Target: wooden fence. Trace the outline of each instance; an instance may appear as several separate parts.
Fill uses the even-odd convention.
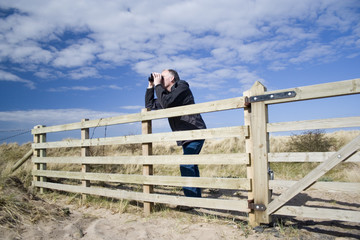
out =
[[[344,81],[266,92],[266,88],[258,81],[241,97],[154,111],[143,110],[139,113],[94,120],[84,120],[76,123],[53,126],[36,126],[32,131],[34,138],[33,148],[34,156],[33,185],[42,192],[45,188],[63,191],[139,201],[144,202],[144,213],[150,213],[154,202],[214,209],[232,210],[246,213],[249,217],[249,223],[254,226],[271,222],[271,214],[360,222],[360,212],[293,206],[284,205],[292,198],[302,191],[310,188],[360,193],[360,183],[315,182],[324,174],[338,164],[345,161],[359,162],[360,135],[337,152],[329,153],[269,153],[269,132],[335,128],[360,127],[360,116],[343,118],[274,123],[268,123],[267,105],[355,94],[360,94],[360,79]],[[241,108],[244,112],[244,126],[226,127],[201,130],[163,133],[152,133],[152,120],[192,114],[214,112]],[[154,142],[219,138],[233,138],[245,139],[246,153],[187,155],[152,155],[152,147]],[[153,165],[165,165],[194,164],[247,166],[247,178],[226,178],[163,176],[153,175]],[[242,190],[248,192],[248,197],[235,199],[193,198],[167,194],[155,193],[152,188],[156,186],[188,186],[192,187]],[[268,173],[269,162],[323,162],[300,181],[292,181],[270,180]],[[136,135],[89,139],[89,128],[129,123],[142,122],[142,134]],[[142,144],[142,156],[90,156],[89,148],[93,146],[118,145],[121,144]],[[143,166],[143,175],[90,172],[89,166],[95,164],[107,165],[137,164]],[[131,191],[91,186],[91,181],[98,181],[112,183],[138,184],[143,186],[143,191]],[[50,142],[46,142],[46,134],[71,130],[81,130],[81,139],[75,139]],[[81,157],[46,157],[46,150],[51,148],[81,148]],[[46,170],[49,163],[74,164],[81,164],[81,172]],[[56,179],[75,179],[83,184],[66,184],[47,181],[47,178]],[[285,190],[280,196],[271,198],[270,188],[282,186]]]

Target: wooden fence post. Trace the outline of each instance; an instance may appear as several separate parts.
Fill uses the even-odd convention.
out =
[[[252,196],[254,205],[264,205],[267,209],[270,199],[268,168],[269,136],[267,132],[268,115],[267,106],[263,101],[251,103],[251,109],[245,109],[245,121],[247,124],[250,119],[250,142],[246,141],[248,150],[251,154],[251,165],[249,169],[249,173],[252,178],[252,191],[249,195],[249,201]],[[272,220],[265,210],[256,210],[256,207],[249,216],[250,225],[255,226],[260,225],[260,223],[268,223]],[[248,92],[245,93],[251,96],[261,95],[265,93],[266,89],[260,82],[256,82]]]
[[[254,173],[253,164],[253,160],[252,155],[253,149],[252,138],[252,134],[250,126],[251,124],[251,109],[250,105],[249,105],[244,108],[244,125],[249,127],[248,128],[249,133],[248,135],[245,139],[246,153],[250,154],[249,160],[249,164],[247,166],[247,178],[250,179],[250,189],[248,192],[248,201],[249,203],[253,203],[254,199],[254,190],[253,171]],[[255,219],[255,214],[253,210],[251,210],[248,216],[249,220],[248,220],[250,225],[252,226],[256,226]],[[250,97],[250,92],[246,90],[243,94],[244,97],[248,97],[248,100]]]
[[[89,128],[81,128],[81,140],[89,139]],[[81,147],[81,157],[86,157],[90,155],[90,150],[88,146],[84,147]],[[85,173],[90,171],[90,166],[87,164],[82,164],[81,170],[84,174]],[[90,180],[82,180],[82,186],[85,187],[90,187]],[[81,120],[82,124],[83,124],[90,119],[83,119]],[[82,200],[86,200],[86,194],[82,194]]]
[[[151,120],[146,120],[148,121],[142,121],[142,134],[151,134],[152,132],[152,124]],[[147,156],[152,155],[152,143],[143,143],[142,146],[142,154],[143,156]],[[151,213],[154,203],[150,202],[144,202],[144,211],[145,215],[149,215]],[[153,175],[153,165],[143,165],[143,175]],[[153,192],[153,186],[151,185],[143,185],[143,192],[149,194]],[[149,109],[142,109],[142,113],[143,112],[151,111]]]
[[[46,134],[44,133],[42,134],[35,134],[34,137],[34,143],[42,143],[46,142]],[[46,149],[35,149],[33,155],[36,157],[46,157]],[[46,163],[35,163],[33,167],[34,170],[46,170]],[[46,177],[40,176],[34,176],[33,179],[35,181],[39,181],[44,182],[46,181]],[[44,125],[38,125],[33,128],[35,129],[45,127]],[[44,189],[42,188],[40,188],[40,192],[41,194],[44,193]]]

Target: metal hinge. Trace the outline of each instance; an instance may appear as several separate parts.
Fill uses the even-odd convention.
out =
[[[253,210],[260,211],[264,211],[266,210],[266,206],[263,204],[256,204],[255,205],[254,200],[248,200],[248,208]]]
[[[296,96],[296,92],[294,91],[285,91],[287,92],[282,92],[278,93],[268,94],[255,96],[251,96],[249,100],[249,103],[255,102],[259,102],[263,101],[272,100],[288,98],[291,98]]]

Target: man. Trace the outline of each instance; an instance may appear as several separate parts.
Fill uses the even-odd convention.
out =
[[[145,97],[145,107],[154,110],[193,104],[195,103],[193,95],[189,87],[189,85],[186,81],[180,80],[178,73],[174,70],[170,69],[166,69],[161,73],[153,73],[149,79],[149,83]],[[194,114],[192,115],[173,117],[168,119],[172,131],[178,131],[202,129],[206,129],[206,126],[200,114]],[[199,154],[203,146],[204,140],[193,140],[189,141],[177,141],[178,146],[182,146],[184,155],[187,154]],[[180,165],[181,176],[199,177],[200,175],[199,170],[197,165]],[[201,197],[201,189],[193,187],[183,187],[184,195],[190,197]],[[157,99],[154,98],[154,90],[156,93]]]

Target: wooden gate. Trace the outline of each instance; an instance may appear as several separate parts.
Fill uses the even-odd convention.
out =
[[[273,123],[268,123],[268,105],[354,94],[360,94],[360,79],[343,81],[267,92],[265,87],[257,81],[242,97],[154,111],[144,110],[140,113],[94,120],[85,119],[76,123],[46,127],[38,126],[33,129],[34,141],[33,147],[34,155],[33,185],[42,191],[46,188],[57,190],[140,201],[144,202],[144,212],[150,213],[153,203],[177,204],[197,207],[232,210],[249,213],[249,223],[254,226],[264,223],[269,223],[273,214],[322,218],[360,222],[360,215],[358,211],[344,211],[328,209],[317,209],[306,207],[284,206],[290,199],[311,186],[330,188],[339,188],[343,191],[360,191],[360,183],[315,183],[321,176],[338,164],[344,161],[352,161],[359,162],[360,157],[358,153],[360,136],[335,153],[303,153],[269,153],[269,133],[274,132],[316,129],[360,127],[360,116],[342,118]],[[152,120],[191,114],[221,111],[240,108],[244,109],[244,126],[226,127],[201,130],[163,133],[152,133]],[[156,142],[199,139],[234,137],[246,139],[246,153],[199,155],[152,155],[152,144]],[[173,176],[153,176],[153,164],[206,164],[247,165],[247,178],[185,178]],[[248,199],[219,199],[207,198],[197,199],[153,193],[153,185],[163,185],[244,190],[248,191]],[[303,179],[295,183],[269,179],[268,170],[269,162],[293,159],[300,161],[305,157],[318,161],[319,156],[326,159]],[[107,138],[89,139],[89,128],[127,123],[142,122],[142,134]],[[110,145],[114,144],[142,144],[142,156],[89,156],[89,147]],[[98,173],[90,172],[89,166],[93,164],[137,164],[143,166],[143,175],[131,175],[111,173]],[[139,184],[143,186],[142,192],[109,189],[91,186],[91,181],[97,181]],[[46,142],[46,134],[70,130],[81,130],[81,139],[75,139],[51,142]],[[81,148],[81,157],[46,157],[46,148]],[[47,170],[47,164],[54,163],[81,165],[81,172],[59,171]],[[292,185],[289,189],[271,201],[270,188],[276,184]],[[74,179],[82,184],[65,184],[50,182],[46,178]]]
[[[359,89],[359,79],[344,81],[283,90],[279,91],[265,92],[265,87],[257,83],[248,91],[243,94],[253,98],[258,98],[258,102],[251,103],[251,113],[244,116],[251,119],[249,120],[251,128],[250,135],[258,140],[252,141],[251,152],[252,167],[253,191],[249,196],[249,200],[254,202],[254,208],[250,216],[250,223],[257,225],[261,223],[269,223],[273,214],[337,220],[346,221],[360,222],[360,213],[356,211],[336,210],[333,209],[290,206],[284,206],[284,204],[301,192],[309,188],[321,177],[340,163],[345,161],[355,155],[356,160],[353,160],[359,162],[359,155],[354,154],[360,149],[360,135],[337,152],[328,154],[329,157],[302,179],[294,184],[279,196],[270,201],[269,184],[269,179],[265,178],[268,166],[269,146],[268,133],[276,131],[286,131],[351,127],[358,127],[360,124],[360,117],[330,119],[276,123],[268,124],[267,105],[278,103],[292,102],[345,95],[350,94],[358,93]],[[351,191],[360,192],[360,184],[347,183],[337,185],[341,188],[344,187]],[[299,155],[299,153],[286,153],[288,158],[295,155]],[[313,156],[316,158],[315,154],[308,153],[307,159]],[[276,100],[276,94],[280,94],[281,98]],[[325,183],[326,186],[334,183]]]

